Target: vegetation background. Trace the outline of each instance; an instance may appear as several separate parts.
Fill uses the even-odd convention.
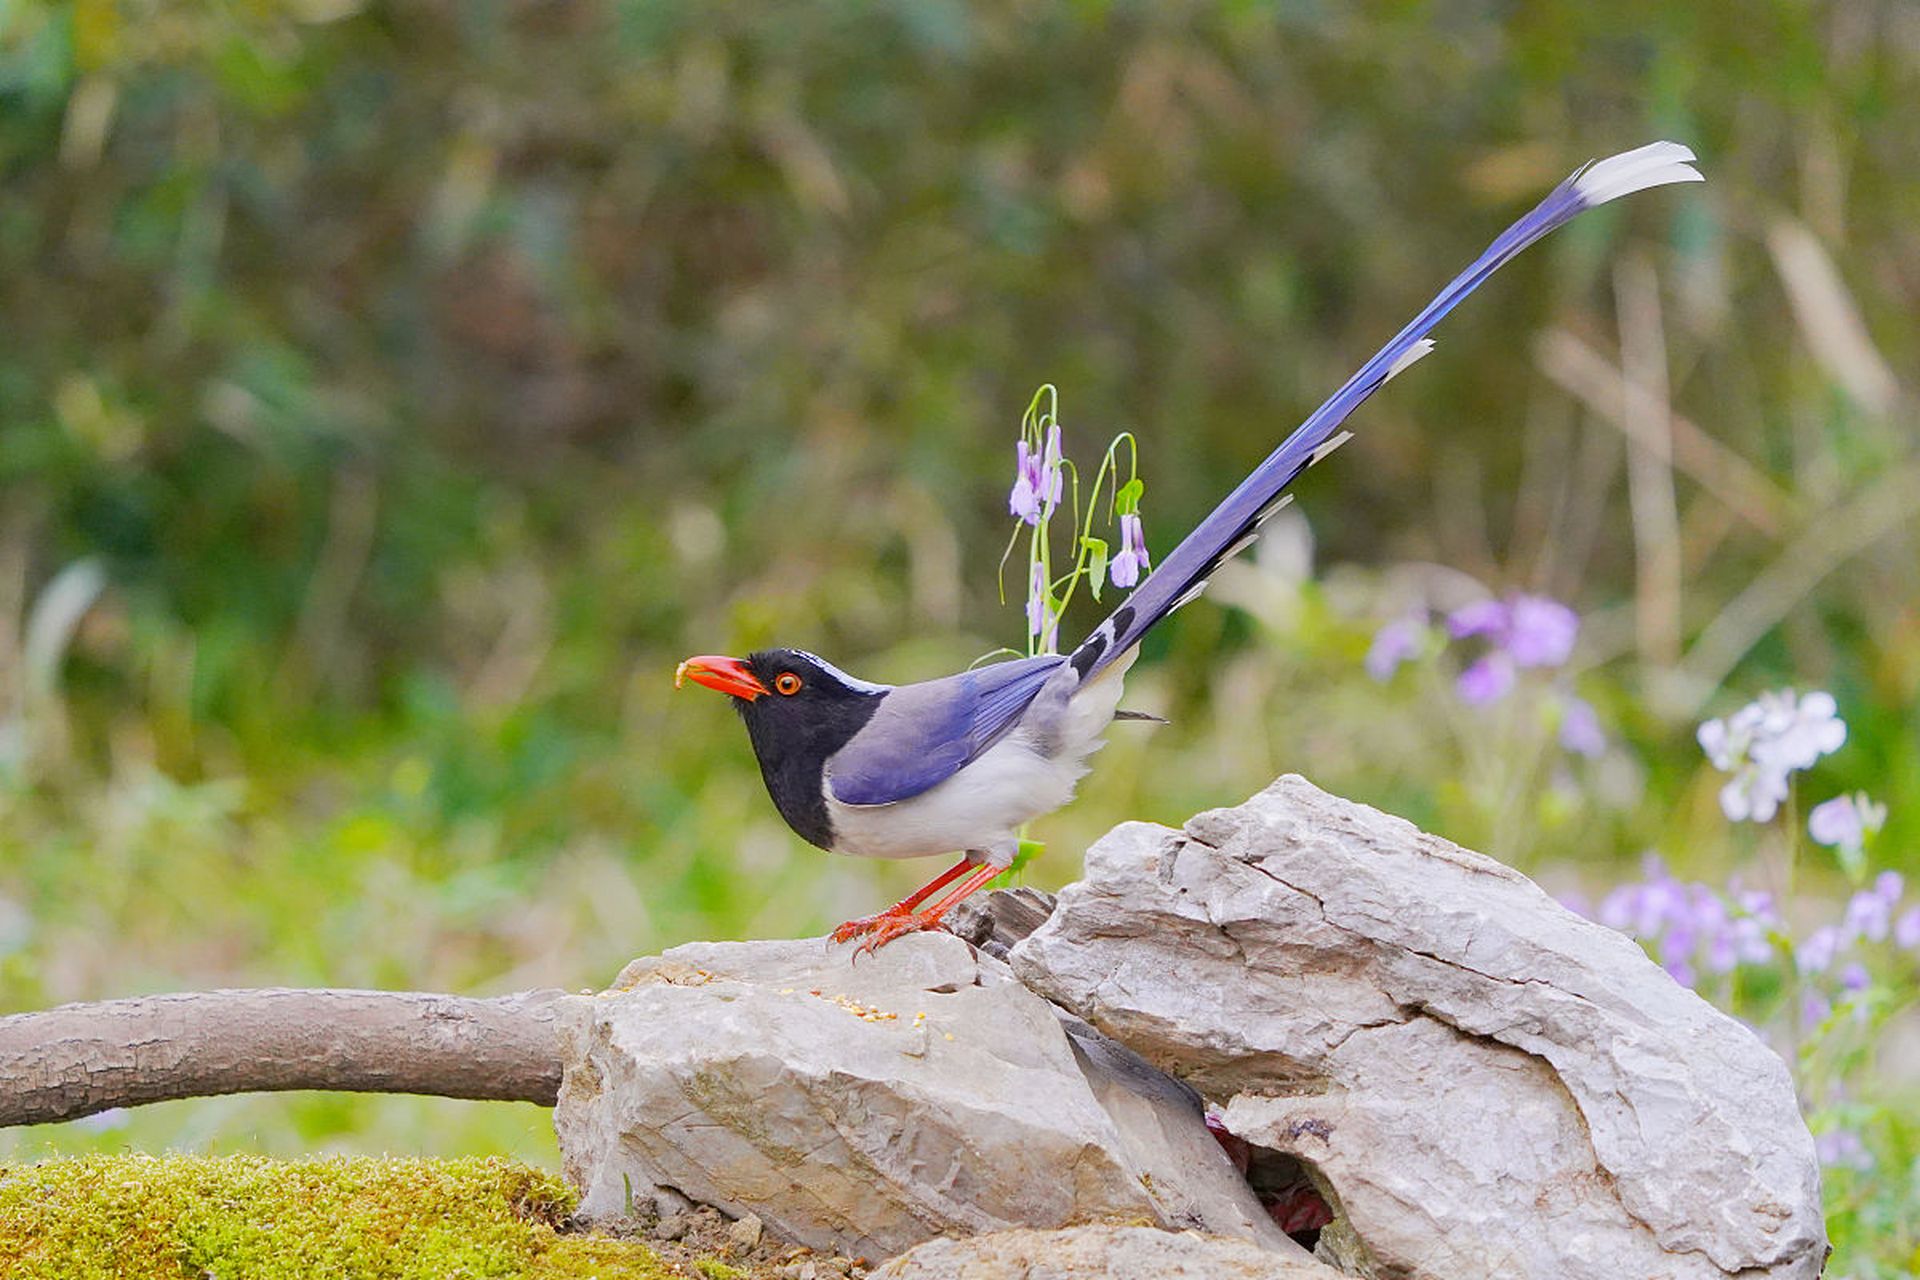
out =
[[[1791,849],[1799,818],[1729,829],[1694,727],[1772,687],[1831,689],[1851,738],[1804,780],[1808,800],[1860,788],[1890,806],[1870,867],[1920,873],[1920,464],[1912,383],[1920,337],[1920,8],[1897,2],[1686,4],[867,2],[711,5],[682,0],[264,0],[0,5],[0,1012],[150,991],[269,983],[483,991],[604,984],[626,959],[694,938],[807,934],[891,899],[927,870],[825,858],[778,823],[732,716],[708,693],[671,691],[672,665],[689,653],[797,643],[880,680],[935,675],[1022,636],[995,585],[1018,416],[1039,382],[1059,385],[1070,451],[1088,461],[1122,428],[1141,439],[1148,538],[1159,554],[1497,231],[1579,162],[1665,136],[1693,145],[1710,182],[1635,198],[1580,221],[1520,261],[1439,330],[1440,352],[1357,415],[1357,439],[1300,487],[1299,520],[1154,637],[1131,685],[1169,727],[1119,730],[1075,806],[1041,824],[1036,883],[1070,880],[1085,842],[1124,817],[1177,821],[1294,770],[1595,898],[1654,850],[1684,878],[1790,888],[1801,921],[1830,918],[1851,886],[1826,850]],[[553,1154],[545,1113],[530,1107],[319,1095],[212,1099],[0,1136],[0,1156],[96,1149]],[[1373,630],[1406,610],[1524,588],[1567,600],[1585,619],[1574,667],[1554,678],[1598,706],[1610,746],[1591,762],[1554,752],[1541,697],[1474,710],[1451,697],[1444,654],[1382,684],[1361,670]],[[1913,968],[1881,967],[1872,1033],[1809,1104],[1841,1106],[1870,1153],[1829,1180],[1840,1269],[1892,1276],[1915,1261]]]

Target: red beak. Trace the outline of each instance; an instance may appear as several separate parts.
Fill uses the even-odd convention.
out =
[[[742,660],[726,656],[704,655],[690,658],[680,663],[675,671],[674,682],[676,688],[680,687],[684,679],[690,678],[700,685],[737,697],[751,701],[770,692]]]

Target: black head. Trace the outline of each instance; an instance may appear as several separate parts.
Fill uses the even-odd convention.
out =
[[[862,728],[876,711],[888,688],[856,679],[814,655],[793,648],[757,651],[743,659],[707,656],[688,659],[676,674],[727,694],[745,724],[768,791],[785,820],[799,835],[821,848],[832,848],[833,833],[822,786],[824,763]]]

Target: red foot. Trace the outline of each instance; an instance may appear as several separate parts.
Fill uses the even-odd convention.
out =
[[[875,931],[888,922],[905,917],[910,912],[897,905],[884,911],[847,921],[835,928],[830,936],[833,943],[845,943],[855,938]]]
[[[872,929],[866,939],[856,951],[855,956],[874,953],[879,948],[909,933],[940,928],[940,915],[928,912],[895,916],[884,920]]]
[[[855,955],[870,954],[905,934],[938,928],[944,915],[957,903],[998,875],[1004,869],[990,864],[972,865],[963,861],[914,895],[883,912],[846,922],[833,931],[832,940],[842,943],[867,935]],[[956,879],[960,882],[925,909],[919,907],[935,890],[944,887]]]

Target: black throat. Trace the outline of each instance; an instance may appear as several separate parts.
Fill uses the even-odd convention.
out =
[[[824,768],[828,759],[855,736],[875,714],[885,694],[848,691],[840,696],[787,703],[775,700],[778,694],[735,703],[747,727],[768,793],[784,819],[797,834],[819,848],[832,850],[835,834],[824,794]]]

